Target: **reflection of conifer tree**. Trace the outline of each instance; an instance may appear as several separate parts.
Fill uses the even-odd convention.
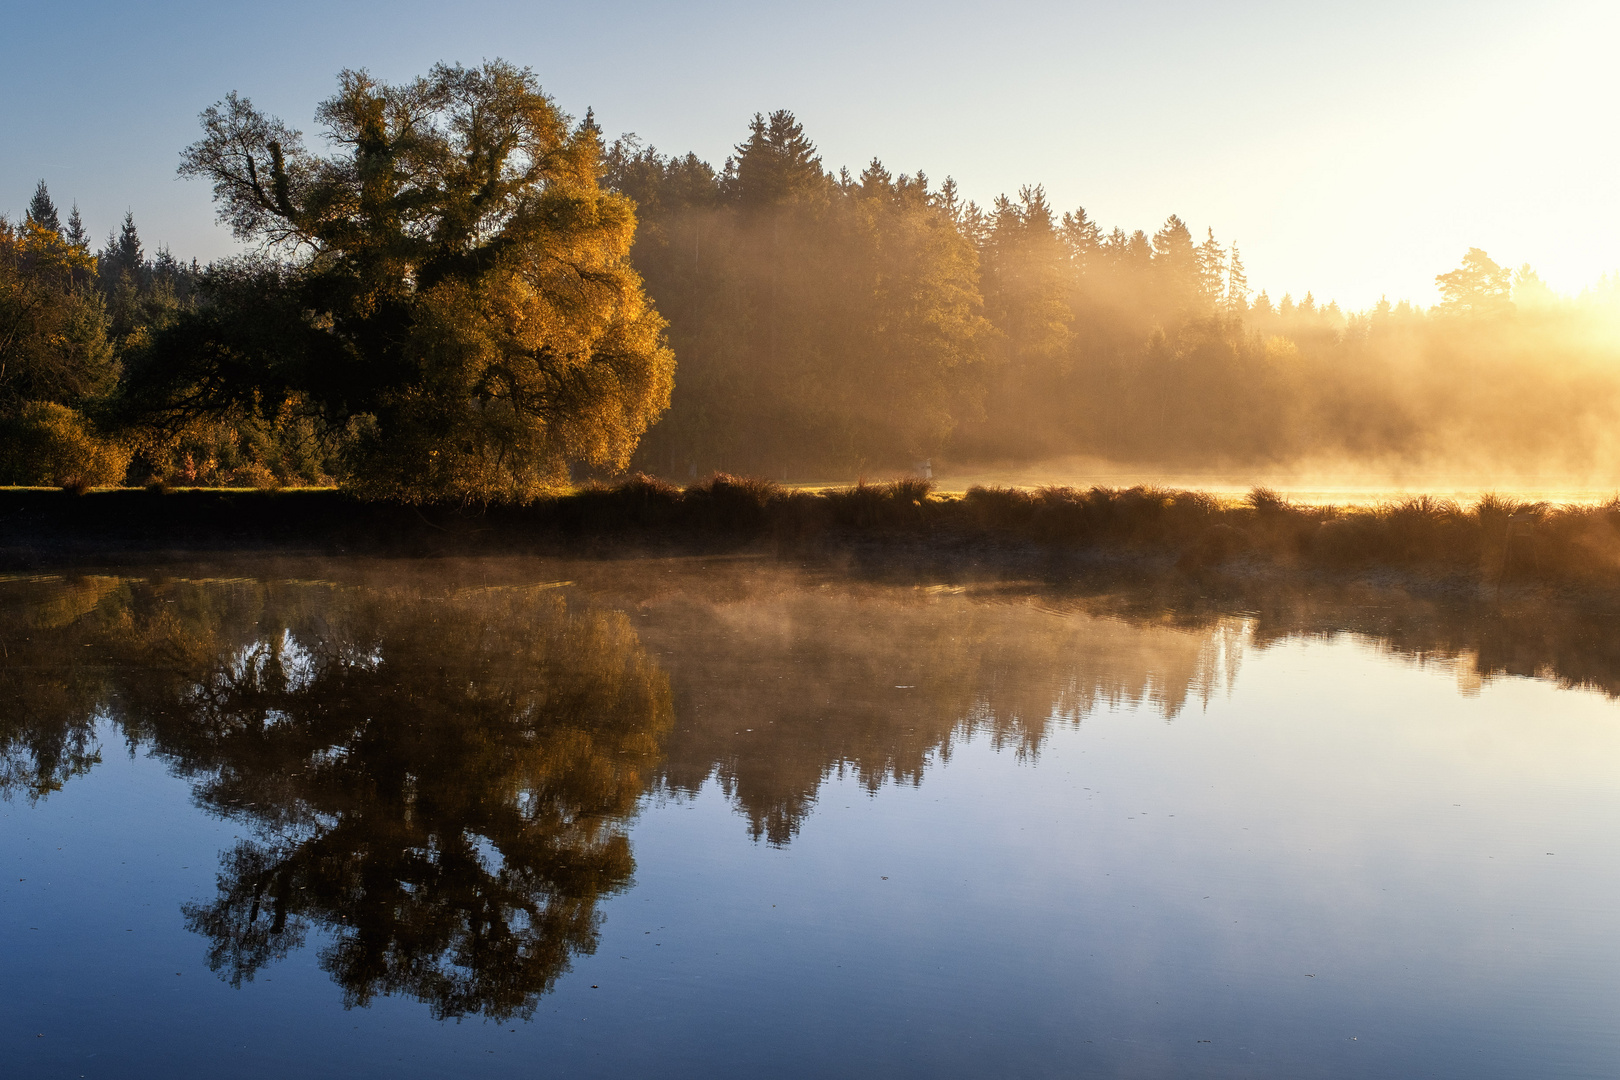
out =
[[[744,597],[692,607],[666,626],[657,618],[646,630],[656,648],[681,654],[676,690],[683,715],[692,718],[672,740],[666,781],[677,790],[695,790],[713,774],[747,815],[751,836],[777,845],[789,843],[816,804],[817,794],[830,775],[851,776],[871,792],[890,782],[919,785],[929,765],[948,759],[959,741],[978,734],[1021,756],[1035,756],[1053,724],[1078,724],[1100,706],[1145,703],[1169,717],[1216,689],[1215,672],[1234,670],[1242,648],[1237,620],[1219,621],[1196,632],[1075,615],[1060,618],[1034,605],[998,604],[851,589]]]
[[[4,642],[5,663],[0,663],[0,798],[25,797],[32,801],[44,798],[102,760],[95,730],[99,706],[107,694],[107,674],[99,645],[116,613],[107,601],[120,591],[118,580],[101,576],[75,579],[7,582],[4,588],[5,620],[0,625],[0,641]]]

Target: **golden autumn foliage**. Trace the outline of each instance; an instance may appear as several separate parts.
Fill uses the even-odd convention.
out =
[[[359,71],[342,73],[339,93],[317,111],[333,154],[322,158],[304,149],[299,134],[234,95],[203,113],[204,137],[186,152],[181,173],[211,179],[223,221],[260,248],[258,257],[215,268],[203,288],[211,303],[157,338],[131,381],[131,399],[148,421],[178,423],[197,415],[280,408],[295,400],[344,447],[341,483],[368,497],[523,501],[566,481],[570,462],[620,468],[669,400],[674,358],[662,339],[664,327],[627,258],[636,223],[631,202],[597,184],[603,145],[593,120],[573,124],[540,89],[532,73],[495,61],[474,69],[439,65],[427,77],[390,87]]]

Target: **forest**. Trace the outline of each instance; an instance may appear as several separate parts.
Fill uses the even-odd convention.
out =
[[[475,69],[447,66],[395,87],[349,71],[316,114],[328,153],[306,150],[298,133],[234,94],[202,113],[202,137],[181,155],[181,174],[206,180],[244,253],[204,265],[146,246],[132,213],[97,247],[74,205],[65,213],[41,180],[21,221],[0,220],[0,484],[62,486],[340,486],[368,499],[523,502],[581,481],[641,472],[683,483],[722,472],[804,484],[1081,456],[1124,466],[1250,470],[1347,464],[1370,470],[1412,469],[1591,480],[1620,465],[1620,277],[1606,277],[1573,298],[1554,294],[1529,266],[1503,268],[1477,248],[1436,278],[1441,300],[1430,308],[1384,301],[1367,311],[1251,288],[1238,247],[1171,215],[1151,231],[1102,226],[1082,208],[1054,208],[1038,184],[978,206],[955,185],[871,162],[857,174],[828,168],[792,112],[757,114],[723,164],[657,150],[628,135],[608,143],[595,119],[563,115],[529,71],[496,61]]]

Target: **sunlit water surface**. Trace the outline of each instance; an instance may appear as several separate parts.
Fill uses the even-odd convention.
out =
[[[0,1073],[20,1077],[865,1076],[1612,1077],[1620,1045],[1620,706],[1563,676],[1480,678],[1467,650],[1395,646],[1374,635],[1260,629],[1250,614],[1179,617],[1016,589],[861,584],[748,564],[690,563],[281,568],[229,578],[155,574],[3,581],[5,803],[0,803]]]

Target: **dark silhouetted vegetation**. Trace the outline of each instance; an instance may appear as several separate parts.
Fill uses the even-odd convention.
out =
[[[1490,584],[1620,584],[1620,501],[1594,506],[1521,503],[1486,494],[1471,507],[1423,496],[1371,507],[1297,506],[1262,488],[1236,503],[1201,492],[1150,488],[972,488],[963,495],[936,495],[927,481],[905,480],[812,492],[722,475],[682,488],[639,474],[617,485],[594,484],[520,505],[406,504],[362,501],[345,492],[219,492],[204,490],[107,491],[79,497],[67,492],[10,492],[0,496],[0,557],[19,566],[166,551],[307,551],[417,555],[592,550],[764,551],[793,556],[867,548],[994,561],[1036,553],[1198,574],[1224,570],[1362,573],[1390,567]]]

